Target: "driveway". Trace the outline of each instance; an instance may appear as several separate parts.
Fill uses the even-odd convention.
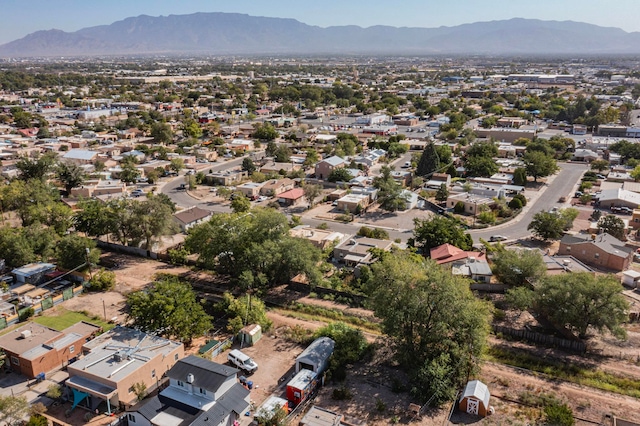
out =
[[[502,225],[480,230],[471,230],[470,232],[475,242],[479,242],[480,238],[487,240],[493,235],[504,235],[510,240],[521,239],[532,235],[527,229],[535,214],[541,211],[547,211],[553,207],[564,207],[558,201],[560,197],[564,196],[570,199],[573,192],[583,173],[587,170],[588,166],[583,163],[559,163],[560,171],[551,181],[546,188],[541,189],[539,194],[531,201],[520,215],[513,220]]]

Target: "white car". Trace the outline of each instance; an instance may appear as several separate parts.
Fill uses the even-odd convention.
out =
[[[507,240],[507,237],[500,235],[493,235],[495,236],[491,236],[489,240],[491,242],[496,242],[503,241]]]
[[[262,202],[267,200],[270,198],[266,196],[259,196],[257,199],[258,202]]]

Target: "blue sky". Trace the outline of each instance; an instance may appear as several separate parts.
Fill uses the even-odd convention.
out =
[[[69,31],[73,31],[90,26],[106,24],[132,16],[144,14],[153,16],[202,12],[234,12],[260,16],[292,18],[308,24],[325,27],[335,25],[358,25],[364,27],[375,25],[422,27],[452,26],[471,22],[507,19],[516,17],[549,20],[570,20],[621,28],[627,31],[640,31],[640,0],[404,0],[235,0],[229,1],[209,0],[0,0],[0,44],[22,37],[34,31],[54,28]]]

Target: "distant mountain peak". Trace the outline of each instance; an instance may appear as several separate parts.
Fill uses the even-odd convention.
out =
[[[187,15],[150,16],[141,15],[124,19],[111,24],[84,28],[74,32],[65,32],[57,29],[37,31],[22,38],[0,46],[0,57],[59,56],[174,54],[245,55],[285,54],[381,54],[414,55],[479,53],[503,55],[514,54],[640,54],[640,33],[629,33],[617,28],[609,28],[573,21],[547,21],[515,17],[507,20],[471,23],[451,27],[425,28],[405,27],[401,28],[379,25],[363,28],[355,25],[326,27],[311,26],[292,19],[257,17],[239,13],[201,12]]]

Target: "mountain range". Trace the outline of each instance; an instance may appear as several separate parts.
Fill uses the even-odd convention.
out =
[[[0,45],[0,57],[136,55],[164,54],[169,55],[320,55],[327,54],[350,55],[449,55],[466,54],[489,55],[568,55],[635,54],[640,53],[640,32],[629,33],[620,29],[570,21],[547,21],[517,18],[506,20],[465,24],[451,27],[423,28],[376,26],[365,28],[354,26],[337,26],[324,28],[305,24],[293,19],[257,17],[244,14],[226,13],[196,13],[185,15],[174,15],[155,17],[144,15],[129,18],[106,25],[90,27],[73,32],[66,32],[55,29],[35,32],[15,41]]]

